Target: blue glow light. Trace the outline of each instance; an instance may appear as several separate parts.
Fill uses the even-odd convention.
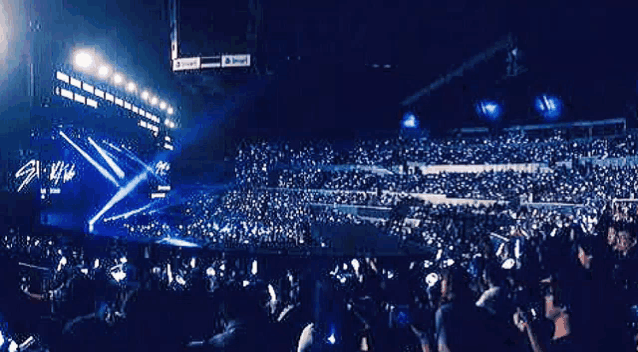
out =
[[[93,232],[94,228],[94,224],[108,211],[115,205],[129,194],[143,181],[147,179],[147,172],[144,172],[137,176],[130,182],[124,187],[120,188],[119,190],[113,197],[96,216],[89,221],[89,232]]]
[[[492,101],[480,101],[476,106],[477,114],[486,118],[493,121],[499,119],[503,113],[503,109],[499,103]]]
[[[418,120],[414,114],[410,112],[408,112],[404,114],[402,122],[402,126],[405,128],[411,129],[418,128],[419,124]]]
[[[196,244],[185,240],[175,238],[171,238],[167,237],[159,241],[158,243],[163,243],[175,246],[184,247],[195,248],[200,246]]]
[[[146,206],[118,215],[105,219],[104,218],[104,222],[107,222],[115,220],[122,218],[127,218],[131,216],[139,213],[151,207],[153,203],[149,204],[146,205]]]
[[[546,119],[551,120],[560,117],[562,110],[562,102],[556,97],[551,96],[547,95],[543,95],[536,98],[535,103],[535,107],[538,113],[542,115]]]
[[[120,186],[116,179],[105,169],[83,150],[76,144],[63,132],[59,130],[59,134],[70,144],[90,163],[106,178],[113,183],[116,187]]]
[[[104,150],[100,147],[89,137],[88,138],[89,143],[98,151],[98,152],[119,178],[121,179],[125,177],[125,173],[124,172],[107,154]]]

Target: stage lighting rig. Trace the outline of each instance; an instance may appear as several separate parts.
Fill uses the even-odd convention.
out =
[[[113,85],[122,87],[130,94],[138,92],[138,85],[132,81],[125,78],[123,74],[104,61],[90,49],[78,49],[72,55],[72,60],[73,66],[77,67],[80,71],[89,71],[96,76],[104,80],[108,79]],[[165,111],[170,115],[174,114],[174,109],[165,101],[156,96],[152,96],[148,90],[143,90],[139,97],[153,106]],[[69,78],[68,73],[57,72],[57,79],[73,85],[74,82],[81,84],[84,79]],[[92,89],[88,92],[111,102],[116,102],[112,99],[108,99],[109,95],[113,99],[114,94],[108,94],[101,89]],[[97,107],[97,101],[91,100],[91,107]],[[85,85],[92,88],[96,85],[92,83],[83,83]],[[134,102],[128,102],[132,107],[128,110],[133,110]],[[125,102],[121,106],[126,107]],[[75,85],[80,89],[82,86]],[[75,99],[74,96],[69,99]],[[136,107],[138,111],[141,109]],[[159,120],[155,122],[159,123]]]

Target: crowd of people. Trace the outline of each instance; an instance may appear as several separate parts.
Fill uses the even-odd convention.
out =
[[[631,202],[607,206],[602,214],[583,209],[561,212],[555,209],[526,208],[515,211],[505,206],[477,207],[469,212],[462,208],[432,206],[428,213],[437,213],[438,227],[446,227],[451,237],[427,240],[434,251],[428,254],[387,257],[286,257],[190,249],[109,239],[30,235],[14,232],[0,238],[0,257],[6,270],[0,276],[5,294],[1,307],[4,337],[21,345],[30,337],[35,342],[22,350],[81,351],[123,350],[252,351],[265,348],[280,351],[461,351],[470,349],[512,351],[635,351],[638,323],[636,231],[637,208]],[[504,237],[490,231],[503,228],[511,234]],[[464,232],[458,228],[467,226],[475,230]]]
[[[600,161],[635,156],[634,135],[573,141],[558,136],[534,141],[520,133],[481,139],[451,140],[392,139],[339,146],[327,143],[286,144],[261,142],[244,144],[237,155],[236,183],[224,188],[203,188],[191,193],[183,204],[154,213],[113,220],[127,232],[126,239],[175,237],[199,240],[202,248],[183,248],[159,243],[35,234],[18,229],[0,237],[0,257],[6,269],[0,276],[6,294],[1,303],[3,341],[16,350],[86,351],[91,350],[154,350],[251,351],[264,348],[280,351],[428,351],[451,352],[473,349],[512,351],[635,351],[638,322],[636,232],[638,209],[634,202],[638,167],[628,162],[614,164]],[[322,226],[361,228],[398,240],[397,252],[389,256],[378,256],[372,248],[345,255],[322,230]],[[470,165],[521,163],[542,163],[541,169],[426,173],[406,166],[410,163]],[[332,249],[328,252],[262,252],[266,249]]]
[[[184,204],[174,210],[178,217],[139,221],[134,218],[119,220],[129,234],[145,236],[163,236],[176,234],[197,239],[210,245],[233,248],[280,248],[303,247],[310,248],[326,246],[327,240],[313,237],[313,228],[328,223],[351,225],[371,223],[381,231],[393,234],[414,233],[409,223],[388,221],[402,204],[420,194],[467,200],[482,200],[511,203],[514,208],[521,204],[538,203],[562,203],[601,209],[602,205],[614,199],[634,199],[638,193],[638,167],[635,162],[604,163],[616,158],[627,160],[636,154],[635,134],[602,138],[572,140],[562,137],[560,133],[545,139],[533,139],[520,132],[503,135],[469,139],[424,139],[399,137],[392,139],[363,141],[355,144],[306,142],[302,143],[253,142],[242,145],[237,154],[235,184],[222,192],[206,190],[194,192]],[[442,171],[424,174],[419,167],[407,167],[412,161],[424,165],[472,165],[520,163],[539,163],[540,167],[522,171],[511,169],[483,171]],[[412,201],[412,211],[418,213],[421,224],[436,223],[429,200]],[[401,240],[413,238],[403,246],[419,245],[426,246],[430,237],[451,235],[435,226],[425,236],[401,236]],[[474,205],[454,205],[460,213],[468,212]],[[414,240],[421,237],[427,240],[419,242]],[[349,207],[357,211],[342,211]],[[410,220],[414,217],[408,214],[404,217]]]

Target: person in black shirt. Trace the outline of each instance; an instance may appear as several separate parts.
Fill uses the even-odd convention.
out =
[[[472,350],[481,351],[494,350],[493,344],[495,340],[491,338],[485,323],[490,320],[487,313],[475,305],[475,298],[470,288],[470,280],[469,275],[463,268],[455,266],[444,271],[442,275],[441,288],[442,297],[440,307],[436,313],[436,327],[434,344],[439,352],[447,352],[468,351]]]
[[[266,313],[259,304],[259,302],[253,294],[236,283],[232,282],[221,289],[220,296],[222,303],[222,313],[226,322],[224,331],[204,341],[193,341],[188,344],[189,350],[236,352],[260,351],[267,346],[272,346],[270,339],[273,333],[273,329]]]

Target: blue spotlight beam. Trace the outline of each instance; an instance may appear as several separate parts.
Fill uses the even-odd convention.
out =
[[[188,247],[193,248],[200,247],[199,245],[191,242],[180,239],[167,237],[157,242],[159,243],[163,243],[175,246],[184,247]]]
[[[93,159],[83,150],[76,144],[63,132],[59,130],[59,134],[70,144],[90,163],[106,178],[111,182],[117,187],[119,188],[120,186],[116,179],[105,169],[98,163]]]
[[[119,190],[113,197],[104,207],[104,208],[89,221],[89,232],[93,232],[94,228],[94,224],[107,212],[115,205],[129,194],[143,181],[147,179],[147,172],[143,172],[137,176],[124,187],[120,188]]]
[[[107,142],[106,144],[115,150],[119,152],[122,152],[122,150],[116,146],[112,144]]]
[[[160,176],[156,174],[154,168],[145,163],[140,159],[133,153],[127,149],[125,149],[127,156],[134,161],[140,164],[146,171],[152,175],[158,180],[164,182],[164,181]]]
[[[110,158],[104,150],[100,147],[89,137],[88,136],[88,140],[90,144],[94,147],[110,167],[120,179],[124,179],[125,175],[124,171]]]
[[[131,216],[139,213],[151,207],[154,203],[155,202],[151,203],[150,203],[143,207],[118,215],[108,218],[104,219],[104,222],[107,222],[115,220],[122,218],[127,218]]]

